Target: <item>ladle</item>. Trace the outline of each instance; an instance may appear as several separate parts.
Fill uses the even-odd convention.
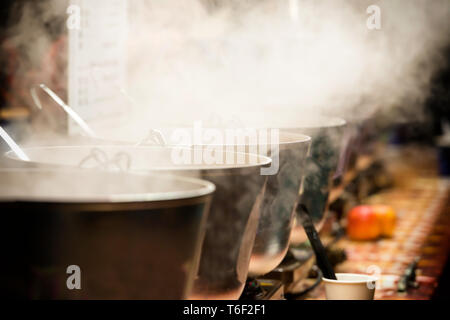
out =
[[[42,83],[36,87],[32,87],[30,91],[32,97],[34,102],[38,108],[38,109],[42,110],[43,109],[37,94],[36,89],[37,87],[41,89],[55,101],[71,118],[71,119],[77,123],[80,127],[89,137],[94,138],[97,136],[95,133],[83,119],[69,106],[53,91],[48,87]]]
[[[16,155],[20,160],[28,162],[30,161],[30,159],[25,153],[18,145],[2,127],[0,125],[0,135],[1,137]]]
[[[316,261],[317,265],[323,274],[324,278],[328,279],[337,280],[337,278],[335,274],[332,266],[328,258],[324,247],[308,211],[305,205],[299,204],[297,208],[297,212],[301,220],[302,225],[308,237],[310,243],[316,256]]]
[[[30,89],[30,93],[33,100],[36,106],[40,110],[44,110],[36,91],[37,87],[41,89],[46,93],[68,114],[82,129],[89,137],[93,138],[97,138],[97,135],[89,126],[71,107],[64,103],[62,99],[52,90],[44,84],[40,84],[39,86],[35,86]],[[134,145],[137,146],[143,146],[149,143],[160,146],[164,146],[167,144],[161,132],[155,129],[151,129],[146,137]],[[132,97],[123,89],[119,88],[119,92],[126,98],[128,102],[134,106],[137,104]]]

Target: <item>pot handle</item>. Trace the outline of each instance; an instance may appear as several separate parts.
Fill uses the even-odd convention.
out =
[[[150,129],[148,135],[134,146],[144,146],[148,145],[161,146],[167,146],[167,143],[161,131],[154,129]]]
[[[119,152],[115,154],[112,158],[109,158],[105,151],[104,151],[99,148],[94,148],[86,157],[82,159],[78,165],[79,168],[86,168],[90,161],[94,166],[96,168],[104,170],[113,169],[118,169],[119,171],[126,172],[130,170],[132,161],[131,157],[128,153],[124,152]]]

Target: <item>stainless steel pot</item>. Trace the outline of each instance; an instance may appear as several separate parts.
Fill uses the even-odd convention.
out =
[[[301,201],[308,209],[313,222],[317,230],[320,231],[326,218],[326,214],[328,209],[330,192],[333,185],[333,179],[337,178],[336,172],[341,155],[345,151],[343,145],[344,132],[346,124],[345,120],[332,118],[323,118],[310,124],[301,124],[299,127],[290,129],[292,132],[301,133],[311,136],[312,140],[311,154],[307,161],[303,192],[301,194]],[[303,229],[299,216],[297,215],[298,220],[291,235],[291,243],[295,244],[299,244],[306,241],[307,237]]]
[[[308,136],[288,133],[280,131],[279,146],[270,145],[269,154],[272,158],[278,157],[279,161],[279,169],[277,174],[268,176],[267,186],[261,209],[261,216],[250,262],[249,275],[254,276],[259,276],[268,273],[277,267],[285,257],[289,246],[291,233],[294,227],[295,209],[301,187],[302,180],[306,172],[305,167],[305,161],[309,151],[311,140]]]
[[[2,253],[2,262],[0,266],[0,279],[1,295],[8,298],[33,299],[182,299],[189,296],[200,257],[201,241],[204,235],[207,215],[214,187],[211,183],[195,179],[154,175],[114,173],[85,170],[3,169],[0,173],[0,206],[3,229],[0,235],[0,249]],[[67,286],[71,266],[80,267],[80,289],[71,289]]]
[[[292,109],[288,110],[279,109],[277,110],[265,110],[263,120],[261,117],[261,113],[243,112],[239,115],[241,120],[249,127],[258,128],[278,128],[284,131],[310,136],[312,140],[310,156],[305,165],[305,175],[304,182],[301,193],[301,201],[308,209],[315,226],[318,231],[320,231],[326,218],[327,208],[329,204],[329,196],[333,182],[344,170],[337,171],[341,156],[349,146],[344,139],[344,133],[346,126],[346,121],[342,119],[322,116],[307,116],[303,117]],[[303,242],[308,239],[299,220],[297,222],[291,234],[291,243],[298,244]],[[297,221],[301,217],[297,215]]]
[[[351,146],[344,134],[348,124],[344,119],[309,114],[304,117],[292,108],[288,110],[279,108],[275,110],[264,110],[264,112],[240,112],[238,118],[249,128],[277,128],[285,132],[307,135],[312,138],[311,151],[305,165],[305,174],[303,186],[301,192],[301,200],[308,208],[316,229],[320,231],[326,218],[327,209],[329,204],[329,196],[334,179],[339,178],[348,167],[347,163],[350,152],[347,151]],[[298,220],[291,234],[291,243],[300,244],[308,239],[299,220]],[[302,163],[298,163],[298,167],[302,167]],[[300,220],[299,214],[296,219]]]

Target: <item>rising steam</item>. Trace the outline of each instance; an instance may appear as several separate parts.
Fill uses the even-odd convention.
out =
[[[263,122],[266,117],[264,112],[277,110],[276,117],[292,119],[293,115],[300,119],[319,112],[347,117],[356,115],[363,117],[394,108],[405,108],[416,114],[426,97],[431,76],[442,63],[440,52],[449,39],[449,5],[447,1],[320,1],[298,0],[298,12],[293,16],[290,10],[290,1],[190,1],[175,1],[136,1],[131,5],[139,6],[140,18],[134,19],[130,69],[130,90],[140,104],[139,114],[145,110],[149,114],[148,118],[172,121],[205,119],[215,113],[227,119],[236,114],[242,118],[242,111],[259,111]],[[377,4],[381,10],[381,30],[369,30],[365,24],[369,16],[365,11],[370,4]]]
[[[134,110],[135,120],[130,123],[130,127],[148,127],[150,123],[184,122],[207,119],[216,114],[226,119],[237,116],[245,122],[242,111],[257,111],[261,116],[261,122],[270,121],[263,113],[276,111],[277,118],[300,119],[319,113],[331,114],[343,117],[363,117],[400,108],[412,114],[418,114],[429,89],[430,78],[443,62],[441,54],[449,39],[449,2],[445,0],[378,1],[374,0],[266,0],[262,1],[208,0],[134,0],[129,2],[130,20],[129,40],[128,91],[138,105]],[[30,1],[16,11],[16,19],[9,32],[10,40],[22,50],[22,66],[16,70],[17,79],[29,85],[36,80],[24,70],[31,67],[39,69],[38,80],[54,85],[68,82],[65,70],[54,70],[38,58],[55,41],[53,23],[67,18],[65,1],[48,0],[44,1]],[[370,4],[381,8],[381,30],[369,30],[365,24],[370,15],[365,11]],[[67,53],[62,51],[54,59],[66,60]]]

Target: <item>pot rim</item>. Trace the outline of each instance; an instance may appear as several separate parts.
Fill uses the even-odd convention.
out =
[[[217,128],[220,129],[246,129],[244,128],[253,129],[277,129],[281,130],[304,129],[315,129],[326,128],[341,127],[347,125],[348,121],[341,117],[321,115],[312,119],[307,119],[302,124],[302,120],[296,122],[299,123],[291,125],[291,123],[295,123],[294,119],[287,124],[289,125],[275,125],[275,126],[263,124],[261,125],[250,125],[246,127],[236,128]],[[186,124],[182,125],[174,124],[170,124],[164,127],[158,128],[162,130],[166,129],[187,128],[192,128]],[[202,129],[215,128],[215,127],[203,126]],[[328,122],[323,125],[323,121]]]
[[[151,174],[136,172],[129,173],[105,171],[99,173],[113,176],[114,175],[120,176],[125,175],[131,177],[156,177],[159,179],[166,179],[173,182],[186,182],[198,186],[192,190],[176,191],[178,190],[163,192],[149,192],[100,195],[84,196],[86,195],[78,196],[74,195],[60,196],[45,195],[41,196],[35,195],[24,195],[12,196],[0,195],[0,202],[6,203],[21,202],[54,203],[60,204],[65,203],[77,204],[84,203],[127,203],[150,202],[170,201],[197,198],[213,194],[216,189],[215,185],[209,181],[187,177],[156,174]],[[42,169],[28,168],[30,169],[18,168],[5,169],[1,168],[0,174],[5,173],[22,173],[20,174],[35,173],[75,174],[78,172],[99,172],[91,169]]]
[[[132,172],[148,172],[171,171],[177,172],[178,171],[214,170],[240,169],[243,168],[257,168],[270,165],[273,160],[269,157],[252,153],[237,152],[231,151],[224,151],[224,153],[233,153],[236,155],[244,155],[254,157],[258,160],[257,163],[235,164],[218,164],[220,165],[197,164],[164,166],[164,165],[140,169],[131,169]],[[132,150],[165,149],[179,150],[183,149],[192,151],[195,149],[184,146],[132,146],[110,145],[88,145],[86,146],[44,146],[23,148],[24,152],[36,150],[45,150],[49,151],[54,150],[65,150],[76,149],[80,150],[107,149],[116,149],[120,151]],[[24,161],[19,159],[12,151],[8,151],[3,155],[8,159],[24,163],[39,165],[57,166],[69,168],[74,168],[74,165],[60,164],[48,162],[32,161]]]

